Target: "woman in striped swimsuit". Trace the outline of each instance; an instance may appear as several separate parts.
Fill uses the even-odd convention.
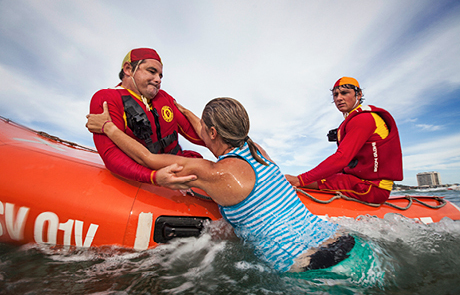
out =
[[[236,100],[229,98],[217,98],[210,101],[204,109],[201,120],[185,108],[178,106],[188,118],[211,152],[218,158],[217,162],[201,159],[186,158],[173,155],[161,155],[151,154],[145,147],[122,132],[111,122],[106,104],[104,104],[104,114],[88,115],[88,129],[93,132],[104,133],[132,158],[139,163],[152,169],[159,169],[156,174],[157,179],[176,171],[182,176],[188,175],[192,180],[182,185],[201,188],[219,205],[222,215],[233,227],[237,236],[253,246],[256,254],[271,265],[276,270],[283,272],[300,272],[312,269],[324,269],[333,266],[347,258],[355,243],[354,238],[339,231],[337,225],[321,219],[309,212],[298,197],[295,191],[280,171],[277,165],[271,161],[264,151],[248,137],[249,127],[249,117],[243,106]]]

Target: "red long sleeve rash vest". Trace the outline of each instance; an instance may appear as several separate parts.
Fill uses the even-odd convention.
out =
[[[326,159],[313,169],[298,176],[301,186],[326,178],[337,173],[343,172],[344,169],[356,155],[361,152],[365,144],[371,142],[381,142],[387,138],[388,134],[388,129],[381,117],[374,112],[366,111],[347,119],[342,124],[346,122],[344,135],[341,140],[339,131],[339,145],[337,151]],[[396,178],[378,179],[369,175],[363,179],[375,181],[378,186],[390,191],[394,180],[400,180],[402,177],[402,158],[394,169],[399,173],[395,173]],[[397,142],[391,143],[395,147],[395,156],[402,157],[401,153],[396,124],[393,119],[390,124],[393,133],[391,138],[397,137]],[[391,117],[389,113],[382,109],[376,108],[372,106],[365,106],[377,110],[384,112]],[[381,166],[380,169],[390,170],[388,167]],[[361,108],[360,105],[349,114]],[[363,178],[363,175],[355,175],[360,178]],[[373,154],[369,153],[368,157],[371,158]],[[399,155],[396,150],[396,149],[399,149]]]
[[[126,178],[142,182],[151,183],[151,178],[152,170],[137,163],[116,146],[105,134],[98,134],[94,133],[93,139],[97,149],[106,166],[110,171]],[[142,141],[135,137],[127,125],[123,102],[120,93],[118,89],[102,89],[93,95],[90,105],[90,113],[95,114],[99,114],[103,112],[103,102],[107,101],[111,118],[114,124],[121,130],[140,142],[144,144]],[[173,111],[173,119],[170,123],[172,129],[176,131],[192,143],[205,146],[204,142],[200,138],[193,128],[193,127],[187,119],[177,108],[174,103],[174,98],[161,89],[151,102],[152,106],[160,110],[164,105],[168,105]],[[140,101],[140,97],[131,91],[128,92],[135,100]],[[156,132],[155,122],[150,119],[154,136]],[[146,113],[150,113],[142,102],[139,103]]]

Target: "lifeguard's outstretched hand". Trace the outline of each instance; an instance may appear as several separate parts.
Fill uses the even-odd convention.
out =
[[[177,176],[176,172],[177,173],[181,172],[184,167],[177,164],[172,164],[161,169],[157,171],[156,176],[156,183],[160,186],[168,187],[168,188],[176,190],[187,190],[193,187],[193,186],[190,182],[197,179],[197,176],[193,175],[181,176]]]
[[[300,186],[300,182],[298,178],[296,177],[298,176],[288,175],[290,174],[285,174],[285,176],[288,181],[291,185],[296,187]]]

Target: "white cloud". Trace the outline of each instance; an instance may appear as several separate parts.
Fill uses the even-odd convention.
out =
[[[438,125],[422,124],[416,124],[415,126],[420,129],[426,131],[437,131],[443,129],[443,126]]]
[[[385,104],[388,109],[392,110],[396,117],[405,117],[414,115],[423,107],[441,102],[443,96],[439,96],[437,102],[430,98],[441,89],[445,91],[457,88],[460,83],[460,73],[458,69],[460,65],[460,59],[456,58],[460,49],[460,42],[453,42],[460,34],[460,19],[456,10],[446,18],[411,38],[395,55],[368,81],[372,86],[367,93],[370,96],[378,98],[381,104]]]
[[[443,137],[434,140],[430,140],[423,143],[407,147],[403,149],[404,159],[404,168],[411,171],[418,171],[418,172],[458,168],[460,168],[460,149],[458,148],[460,145],[460,133]]]
[[[52,88],[48,85],[44,85],[18,72],[13,68],[6,67],[0,65],[0,76],[4,77],[0,82],[0,88],[4,89],[4,95],[0,96],[0,104],[3,106],[8,106],[8,115],[14,120],[33,128],[39,128],[44,125],[49,126],[47,131],[64,138],[65,139],[71,137],[72,140],[79,139],[90,138],[89,134],[84,127],[86,120],[85,116],[88,112],[88,102],[77,98],[71,93],[61,93],[57,88]],[[38,96],[47,95],[45,100]]]

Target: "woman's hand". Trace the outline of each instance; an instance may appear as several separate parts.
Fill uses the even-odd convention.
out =
[[[179,111],[185,115],[185,113],[189,110],[187,109],[180,104],[175,100],[174,99],[174,104],[175,104]]]
[[[101,114],[89,114],[85,117],[88,119],[86,126],[90,132],[95,133],[104,133],[103,130],[104,125],[108,122],[112,122],[110,116],[108,107],[107,102],[103,102],[103,113]]]

